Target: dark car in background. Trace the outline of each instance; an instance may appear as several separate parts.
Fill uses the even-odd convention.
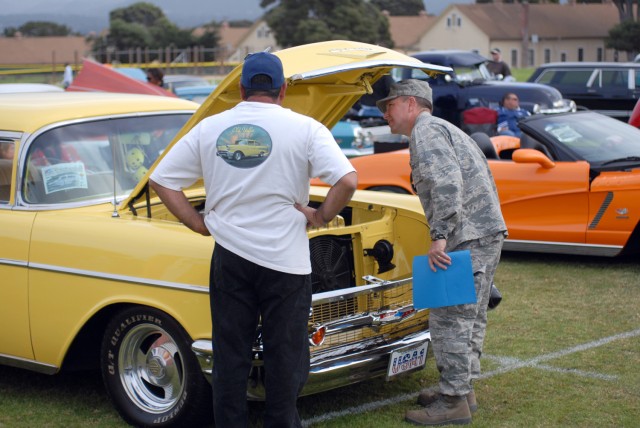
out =
[[[418,70],[404,69],[395,70],[395,78],[401,80],[412,78],[428,81],[433,90],[434,115],[442,118],[460,127],[462,111],[475,107],[486,107],[497,108],[503,96],[508,92],[516,93],[520,100],[520,106],[535,114],[540,113],[548,114],[575,111],[576,107],[572,101],[564,99],[561,93],[553,87],[536,83],[497,81],[486,66],[488,59],[471,51],[451,50],[434,50],[417,53],[412,56],[424,62],[453,68],[452,74],[441,74],[435,77],[431,77]]]
[[[561,62],[545,64],[537,68],[531,76],[528,81],[552,86],[559,90],[564,96],[573,100],[579,108],[592,110],[624,121],[628,120],[636,102],[640,95],[640,63],[594,62]]]

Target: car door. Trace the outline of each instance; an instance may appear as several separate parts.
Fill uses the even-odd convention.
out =
[[[0,159],[0,186],[8,188],[0,200],[0,264],[0,327],[0,361],[4,360],[3,356],[28,360],[33,359],[33,353],[31,345],[28,304],[28,258],[31,232],[35,214],[31,212],[14,209],[16,185],[16,168],[20,134],[13,132],[0,132],[0,141],[14,144],[16,148],[14,159]],[[8,187],[6,182],[9,178]]]
[[[523,244],[522,249],[534,249],[543,250],[545,246],[584,244],[586,240],[586,230],[589,206],[589,164],[583,161],[577,162],[555,162],[552,167],[546,167],[538,163],[526,163],[507,160],[488,161],[498,188],[502,211],[509,230],[509,239],[505,245],[513,246]]]

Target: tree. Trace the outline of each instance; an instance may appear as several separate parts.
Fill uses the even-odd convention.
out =
[[[620,19],[620,23],[613,27],[609,32],[609,36],[606,40],[607,47],[623,52],[627,52],[627,59],[632,60],[637,53],[640,46],[640,0],[613,0],[613,2],[618,9]]]
[[[385,46],[392,47],[393,43],[390,36],[388,20],[374,4],[362,0],[281,0],[278,5],[266,13],[266,21],[275,34],[275,38],[280,46],[287,47],[322,41],[346,39]],[[261,5],[264,8],[276,2],[276,0],[262,0]]]
[[[414,16],[425,10],[424,4],[422,0],[371,0],[370,2],[376,6],[382,11],[387,11],[392,16]]]
[[[618,9],[621,23],[627,21],[640,21],[640,1],[636,0],[613,0],[613,2]],[[635,7],[635,18],[634,15],[634,5]]]
[[[19,32],[22,36],[29,37],[65,36],[74,34],[72,30],[65,25],[58,24],[53,22],[43,21],[29,21],[17,28],[13,27],[9,27],[4,30],[5,37],[14,37]]]
[[[214,29],[213,35],[205,33],[200,39],[193,38],[191,30],[181,29],[168,20],[160,8],[150,3],[139,2],[127,7],[115,9],[110,12],[110,26],[107,38],[99,37],[93,39],[93,52],[100,52],[107,49],[123,50],[141,48],[161,49],[167,47],[173,47],[181,49],[192,46],[203,41],[207,41],[207,47],[216,48],[218,39]]]
[[[629,20],[627,20],[613,27],[609,32],[609,36],[606,40],[607,47],[623,52],[627,52],[627,58],[630,62],[636,55],[640,46],[640,22]]]

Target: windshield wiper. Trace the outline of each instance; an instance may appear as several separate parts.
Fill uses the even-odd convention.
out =
[[[640,156],[627,156],[629,157],[620,158],[612,160],[607,161],[601,164],[603,166],[608,165],[614,163],[616,163],[628,161],[640,161]]]

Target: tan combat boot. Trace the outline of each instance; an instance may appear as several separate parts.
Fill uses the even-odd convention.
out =
[[[450,425],[448,424],[461,425],[471,423],[471,414],[466,397],[441,395],[441,396],[423,409],[406,411],[405,420],[416,425],[433,426]]]
[[[429,388],[420,392],[419,397],[418,395],[417,403],[423,406],[426,406],[438,399],[441,395],[438,388]],[[472,389],[470,393],[466,396],[468,405],[471,413],[475,413],[477,411],[478,407],[474,390]]]

